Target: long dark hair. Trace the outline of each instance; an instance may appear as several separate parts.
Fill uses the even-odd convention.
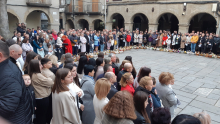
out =
[[[77,67],[77,72],[78,74],[82,74],[82,71],[85,65],[86,63],[87,65],[87,57],[85,56],[81,56],[79,60],[78,69]]]
[[[56,90],[57,93],[65,91],[69,91],[69,88],[63,84],[61,83],[61,79],[64,80],[66,76],[67,76],[70,71],[70,70],[66,68],[61,68],[63,69],[59,69],[56,74],[56,76],[52,90],[52,91],[54,94]]]
[[[76,67],[77,69],[77,65],[70,63],[66,63],[68,64],[65,64],[64,68],[70,69],[70,71],[74,68],[72,67]],[[73,79],[77,86],[80,87],[79,78],[77,73],[75,78],[73,78]]]
[[[94,70],[95,72],[94,77],[95,77],[98,67],[99,66],[104,62],[103,59],[104,58],[100,58],[100,57],[96,59],[96,65]]]
[[[139,72],[137,81],[139,82],[140,81],[142,77],[149,76],[150,72],[151,74],[151,69],[146,67],[142,67]]]
[[[142,115],[145,119],[145,120],[147,123],[151,123],[145,108],[145,102],[148,98],[149,93],[148,95],[147,93],[143,91],[139,91],[135,93],[133,99],[134,100],[134,104],[136,111]]]
[[[88,62],[88,65],[93,65],[95,68],[96,64],[96,60],[94,58],[90,58]]]
[[[32,51],[33,52],[29,52],[26,57],[25,64],[24,63],[23,71],[28,71],[28,66],[30,61],[35,58],[38,54]]]
[[[125,59],[126,60],[130,61],[133,67],[132,74],[134,74],[136,76],[137,73],[135,67],[133,66],[132,57],[130,56],[126,56]]]
[[[28,68],[29,72],[28,73],[31,78],[32,78],[33,73],[41,73],[39,62],[39,60],[32,59],[29,64]]]

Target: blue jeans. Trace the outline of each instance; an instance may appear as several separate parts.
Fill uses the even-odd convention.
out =
[[[93,48],[91,44],[90,47],[90,52],[93,53]]]
[[[194,54],[195,52],[196,43],[191,43],[191,50]]]
[[[103,52],[104,48],[104,44],[100,45],[100,51]]]
[[[73,55],[77,55],[77,53],[78,47],[76,46],[72,46],[72,49]]]

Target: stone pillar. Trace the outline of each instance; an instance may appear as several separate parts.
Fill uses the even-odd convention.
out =
[[[110,22],[106,22],[106,27],[105,25],[106,29],[111,30],[112,30],[112,24],[114,23]]]
[[[53,29],[58,32],[59,30],[59,25],[61,24],[57,23],[52,23],[48,24],[48,29],[52,30]]]
[[[152,31],[156,31],[158,28],[158,23],[149,23],[149,31],[152,30]]]
[[[178,24],[179,28],[178,33],[187,33],[189,29],[189,26],[191,25],[187,24]]]
[[[94,29],[94,23],[88,23],[89,25],[89,29],[95,30]]]
[[[133,25],[133,23],[129,23],[131,22],[127,23],[124,23],[125,27],[125,30],[129,30],[132,31]]]

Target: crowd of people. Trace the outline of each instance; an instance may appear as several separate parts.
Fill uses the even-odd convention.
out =
[[[23,32],[24,28],[19,24],[18,31],[12,39],[0,42],[0,116],[12,123],[17,124],[50,124],[67,124],[71,123],[76,124],[166,124],[211,124],[211,117],[205,112],[197,113],[193,115],[180,114],[175,117],[174,111],[181,103],[171,87],[174,85],[174,76],[169,72],[162,72],[157,79],[152,77],[150,67],[142,66],[139,72],[137,72],[132,61],[132,56],[126,56],[121,63],[115,53],[105,57],[103,50],[108,49],[112,50],[117,48],[131,45],[130,43],[138,45],[146,44],[150,45],[154,45],[153,41],[162,35],[163,42],[167,34],[175,38],[176,32],[172,35],[165,31],[159,35],[159,32],[139,32],[143,35],[143,41],[140,40],[138,30],[132,33],[120,30],[118,35],[117,30],[110,31],[106,30],[102,32],[99,31],[73,30],[66,31],[62,30],[57,34],[55,30],[49,31],[44,31],[39,29],[35,30],[27,29],[29,31]],[[99,53],[96,59],[88,57],[85,53],[94,52]],[[78,54],[78,62],[74,62],[73,55]],[[145,42],[147,36],[148,38],[155,37],[151,43],[150,41]]]

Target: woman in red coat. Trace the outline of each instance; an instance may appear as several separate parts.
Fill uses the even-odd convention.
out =
[[[72,55],[72,47],[71,42],[66,35],[63,35],[62,38],[63,42],[65,45],[65,53],[71,53]]]
[[[167,44],[166,41],[168,38],[167,34],[165,33],[163,37],[162,42],[163,48],[167,48]]]

